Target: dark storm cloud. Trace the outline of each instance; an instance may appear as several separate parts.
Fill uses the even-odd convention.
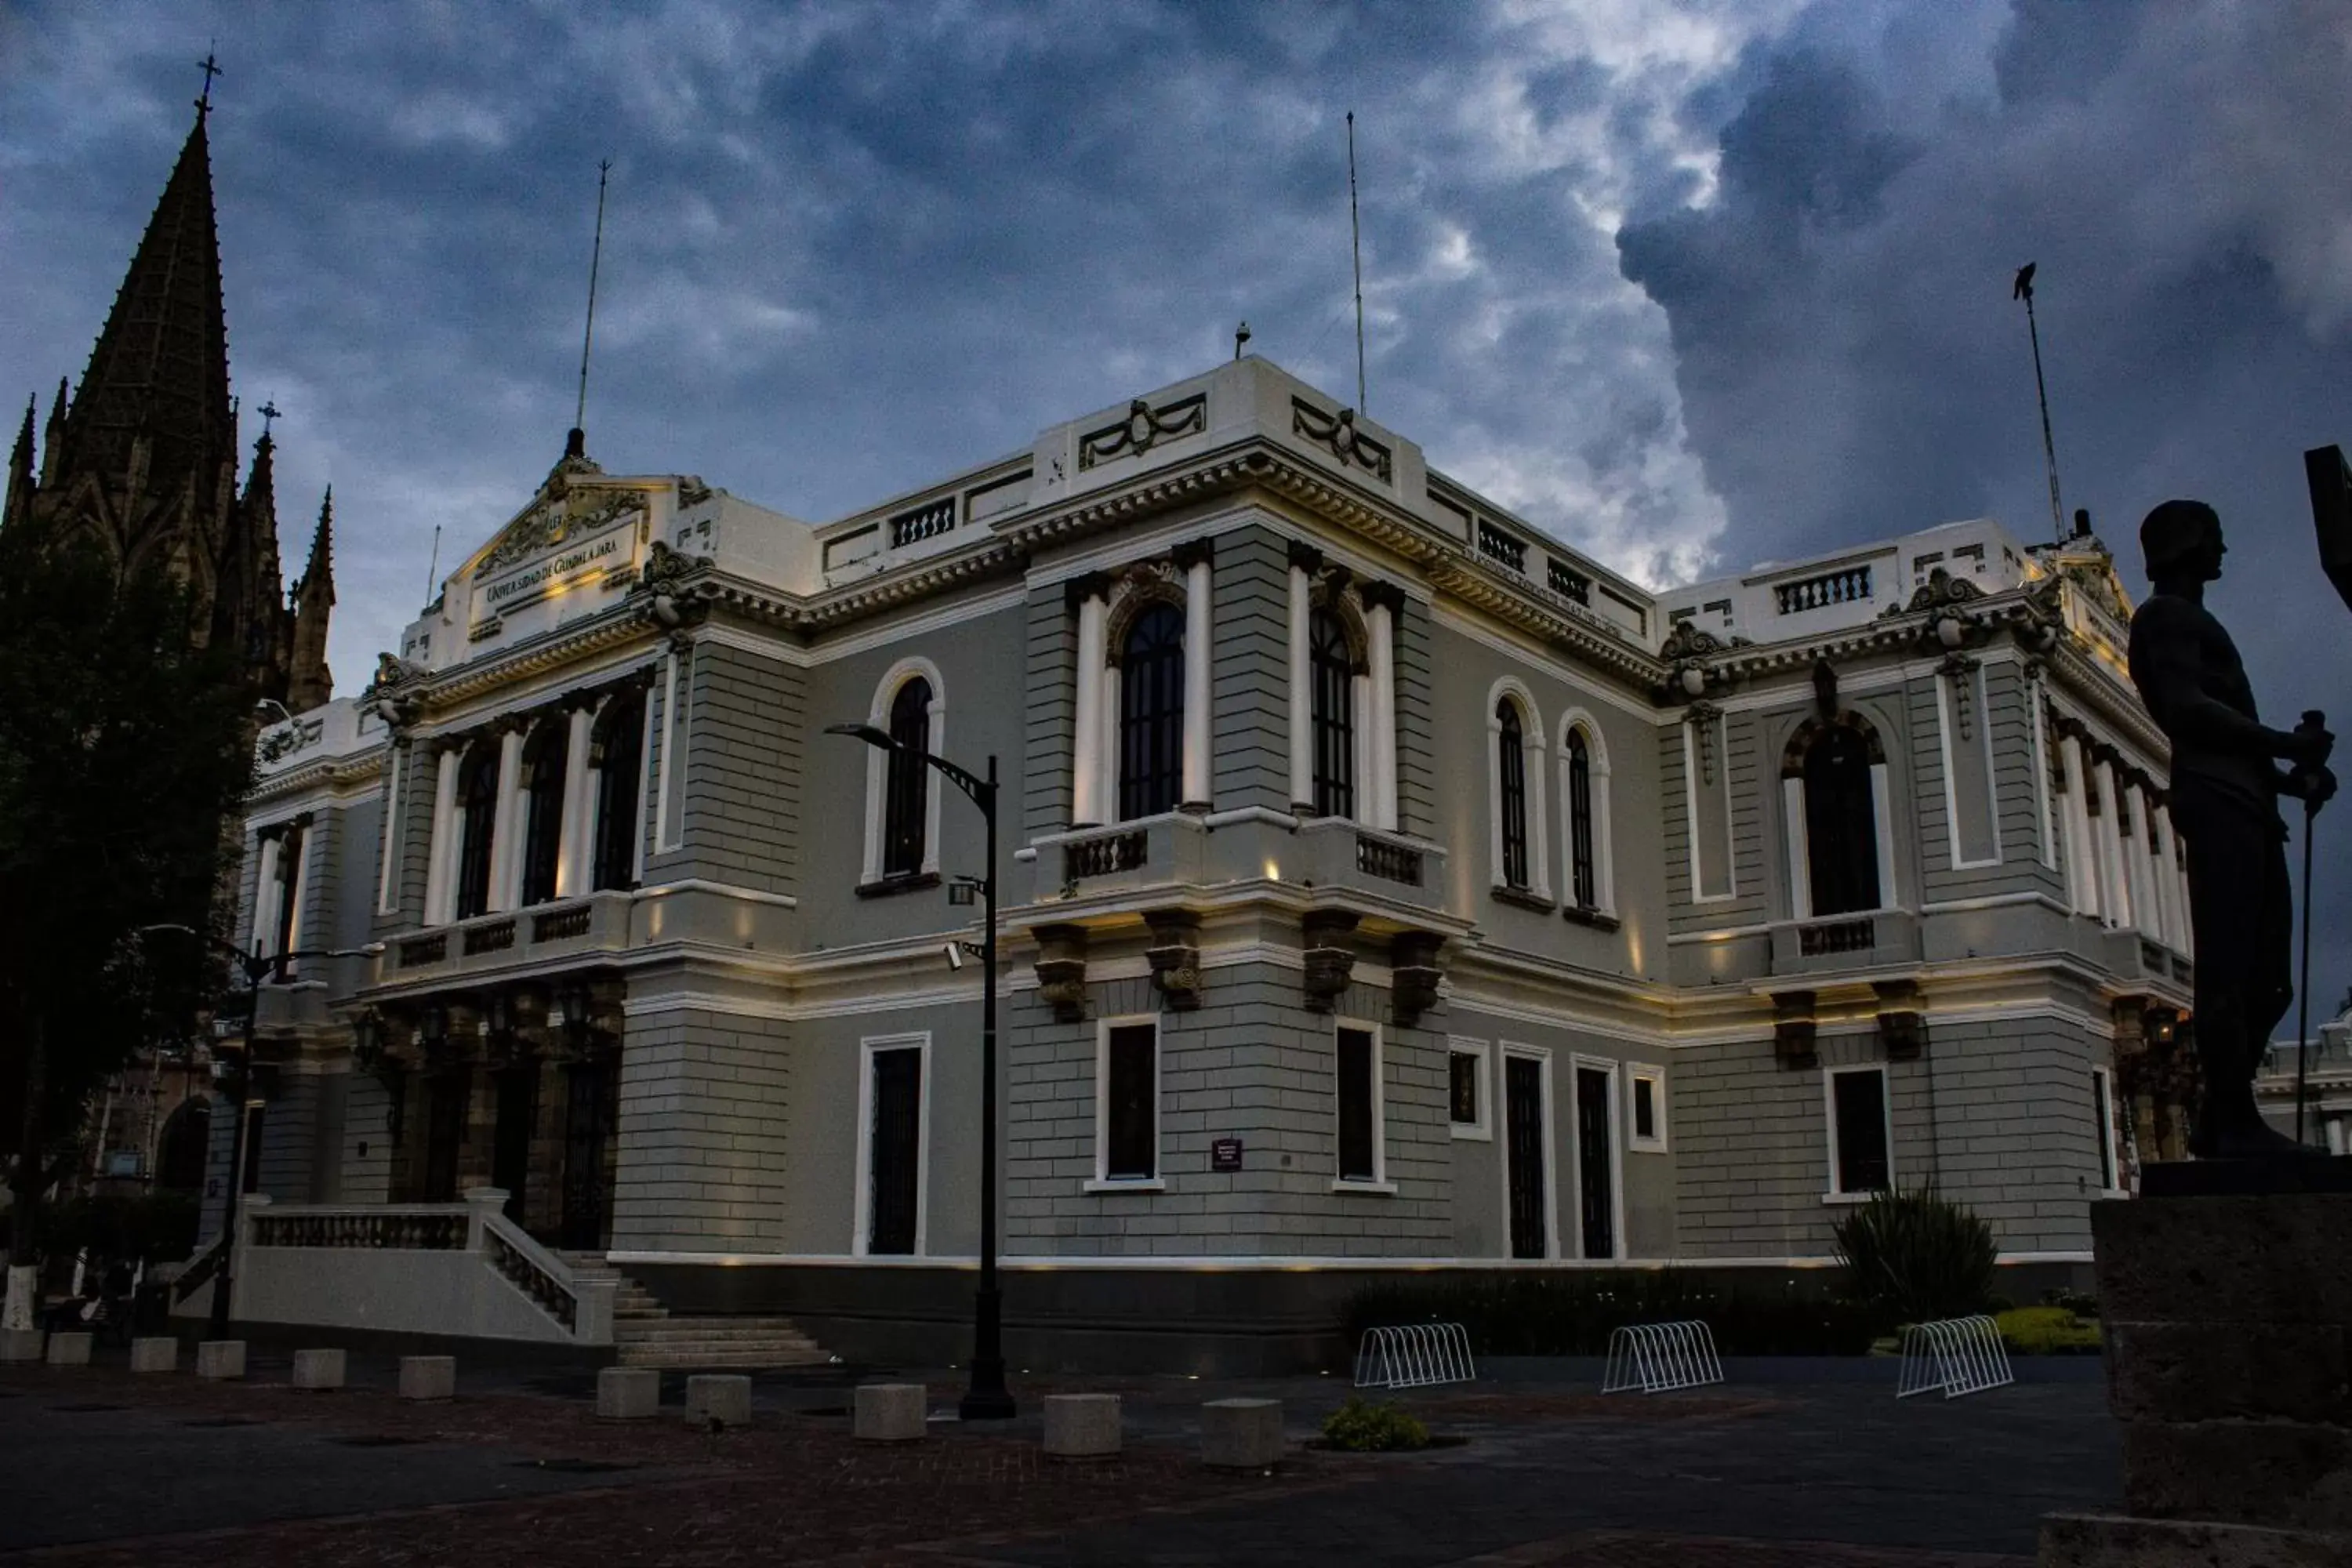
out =
[[[1722,186],[1711,205],[1643,214],[1621,233],[1622,268],[1669,315],[1685,420],[1730,522],[1717,548],[1727,561],[1790,556],[1948,519],[1993,514],[2031,540],[2051,529],[2025,321],[2009,289],[2016,266],[2039,261],[2038,297],[2066,507],[2088,506],[2135,595],[2144,592],[2135,528],[2151,504],[2177,493],[2211,500],[2230,528],[2234,552],[2212,603],[2242,643],[2269,717],[2284,725],[2303,707],[2329,708],[2352,731],[2351,626],[2316,574],[2299,453],[2352,436],[2352,193],[2340,157],[2352,140],[2352,13],[2324,4],[2237,5],[2022,5],[1967,69],[1898,36],[1922,7],[1878,11],[1868,31],[1831,32],[1832,7],[1752,49],[1715,99]],[[2319,987],[2331,999],[2352,976],[2352,826],[2323,822]]]

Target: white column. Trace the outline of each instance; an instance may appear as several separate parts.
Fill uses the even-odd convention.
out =
[[[2144,793],[2134,784],[2122,784],[2130,809],[2124,858],[2131,902],[2137,918],[2137,924],[2145,932],[2161,942],[2164,933],[2161,905],[2155,895],[2152,863],[2147,847],[2148,822],[2145,814],[2151,808]]]
[[[252,946],[265,956],[275,953],[283,889],[279,879],[282,847],[279,836],[273,834],[259,840],[259,860],[253,914]]]
[[[1370,640],[1371,709],[1369,718],[1372,739],[1371,822],[1374,826],[1393,832],[1398,827],[1393,618],[1390,605],[1383,601],[1369,604],[1366,614]]]
[[[2079,737],[2068,733],[2061,738],[2060,752],[2069,788],[2063,801],[2063,826],[2071,907],[2076,911],[2096,917],[2102,909],[2096,856],[2090,834],[2086,803],[2090,779]]]
[[[590,787],[590,755],[593,719],[591,710],[584,705],[573,709],[569,716],[555,896],[574,898],[586,890],[592,869],[590,860],[593,829],[588,809],[593,792]]]
[[[1311,583],[1306,565],[1295,557],[1288,569],[1288,676],[1290,695],[1289,763],[1290,773],[1289,796],[1294,807],[1304,814],[1314,803],[1312,710],[1313,696],[1309,654],[1311,607]],[[1357,778],[1364,777],[1360,767]]]
[[[1531,891],[1540,898],[1551,897],[1549,833],[1548,752],[1541,718],[1530,711],[1530,722],[1524,735],[1524,773],[1527,790],[1528,849]]]
[[[2162,873],[2169,879],[2179,916],[2176,930],[2179,952],[2194,960],[2195,955],[2195,936],[2189,895],[2189,882],[2183,858],[2184,847],[2167,818],[2166,826],[2172,846]]]
[[[2149,805],[2156,844],[2149,868],[2162,940],[2177,951],[2184,947],[2187,921],[2185,905],[2179,897],[2175,842],[2167,806]]]
[[[1099,587],[1087,586],[1078,603],[1076,708],[1074,727],[1072,826],[1090,826],[1104,822],[1101,746],[1105,725],[1105,599]]]
[[[1354,820],[1368,826],[1375,823],[1377,817],[1372,782],[1377,765],[1377,752],[1370,717],[1374,701],[1374,682],[1369,674],[1350,676],[1351,713],[1356,717],[1350,728],[1351,763],[1356,783],[1353,805]]]
[[[457,837],[457,794],[460,755],[454,745],[444,745],[438,754],[427,872],[427,884],[424,921],[428,927],[445,924],[450,920],[452,866]]]
[[[307,875],[311,858],[308,827],[289,830],[287,839],[296,858],[290,874],[284,879],[284,885],[291,903],[290,920],[281,910],[279,917],[287,931],[286,948],[289,952],[304,946],[303,912],[307,890]],[[285,973],[291,974],[296,965],[288,963]]]
[[[1211,607],[1212,565],[1204,548],[1186,567],[1187,585],[1181,805],[1206,807],[1213,804],[1212,759],[1213,714],[1212,660],[1213,637]]]
[[[1791,919],[1801,921],[1811,919],[1809,834],[1803,778],[1793,774],[1782,778],[1784,827]]]
[[[2105,871],[2102,898],[2111,915],[2111,923],[2120,928],[2137,925],[2136,913],[2131,904],[2124,841],[2119,827],[2120,788],[2113,766],[2103,760],[2095,766],[2103,811],[2097,827]]]
[[[500,737],[498,786],[492,832],[492,870],[488,912],[501,912],[513,909],[519,901],[520,780],[523,737],[518,729],[509,726]]]
[[[1870,769],[1873,792],[1880,907],[1885,910],[1897,908],[1897,895],[1889,769],[1885,763],[1876,763]]]
[[[395,743],[388,749],[385,765],[385,789],[380,834],[380,858],[377,914],[394,913],[395,857],[402,840],[401,816],[405,804],[402,786],[412,758],[406,743]]]
[[[2026,691],[2033,720],[2032,763],[2034,773],[2040,858],[2045,868],[2055,868],[2058,864],[2058,847],[2055,844],[2045,713],[2034,682],[2029,679]]]

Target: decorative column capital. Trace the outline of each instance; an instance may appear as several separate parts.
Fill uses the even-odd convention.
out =
[[[1085,574],[1068,580],[1065,584],[1065,606],[1074,612],[1089,600],[1107,601],[1112,585],[1112,579],[1108,574],[1100,571]]]
[[[1202,538],[1178,544],[1170,552],[1170,559],[1181,570],[1189,572],[1193,566],[1210,564],[1214,559],[1214,542],[1213,538]]]
[[[1311,578],[1320,574],[1325,567],[1325,556],[1319,549],[1302,541],[1293,540],[1287,542],[1287,563],[1290,569],[1301,571]]]
[[[1402,587],[1392,583],[1363,580],[1358,585],[1359,595],[1367,610],[1379,609],[1386,610],[1393,616],[1400,616],[1405,605],[1406,596]]]

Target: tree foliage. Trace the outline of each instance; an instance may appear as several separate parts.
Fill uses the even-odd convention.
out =
[[[233,649],[191,647],[192,596],[160,570],[123,575],[95,548],[38,541],[22,524],[0,532],[0,1152],[20,1205],[45,1187],[59,1146],[71,1141],[91,1092],[148,1040],[185,1037],[220,974],[204,942],[167,932],[139,940],[141,927],[169,921],[217,934],[225,924],[223,889],[236,847],[225,826],[251,781],[251,698]]]

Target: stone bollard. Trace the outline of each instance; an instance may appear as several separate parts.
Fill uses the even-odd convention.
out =
[[[613,1366],[602,1369],[598,1373],[595,1412],[599,1419],[629,1420],[647,1418],[657,1415],[660,1399],[660,1374],[658,1369]]]
[[[43,1359],[45,1334],[40,1329],[0,1329],[0,1363],[37,1363]]]
[[[747,1374],[695,1374],[688,1378],[685,1403],[685,1418],[688,1424],[725,1427],[747,1426],[751,1423],[751,1380]]]
[[[95,1335],[89,1331],[79,1332],[56,1332],[49,1336],[47,1356],[47,1364],[53,1366],[86,1366],[90,1363]]]
[[[1276,1465],[1283,1454],[1283,1421],[1281,1402],[1268,1399],[1231,1398],[1203,1403],[1201,1408],[1202,1460],[1204,1465],[1216,1468],[1263,1469]]]
[[[454,1356],[403,1356],[399,1360],[398,1393],[402,1398],[418,1401],[446,1401],[454,1397],[456,1365]]]
[[[904,1442],[922,1439],[927,1434],[927,1386],[919,1384],[869,1384],[858,1385],[854,1392],[853,1438],[872,1442]]]
[[[210,1380],[239,1380],[246,1375],[247,1342],[242,1341],[224,1340],[201,1342],[196,1348],[195,1372],[199,1378]]]
[[[322,1391],[341,1389],[345,1384],[347,1366],[346,1352],[341,1348],[297,1350],[293,1361],[291,1385],[294,1389]]]
[[[135,1337],[131,1344],[130,1371],[141,1373],[169,1373],[176,1371],[179,1341],[172,1336]]]
[[[1115,1456],[1120,1452],[1122,1440],[1120,1396],[1106,1394],[1047,1395],[1044,1401],[1044,1451],[1050,1456],[1073,1458]]]

